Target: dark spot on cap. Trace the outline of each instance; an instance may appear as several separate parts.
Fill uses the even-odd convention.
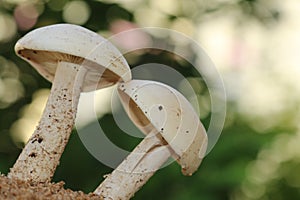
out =
[[[189,133],[188,129],[186,132],[187,133]]]
[[[161,111],[163,108],[163,106],[159,106],[158,109]]]
[[[30,152],[29,157],[36,157],[36,153],[32,152],[34,153],[31,153]]]
[[[165,130],[163,129],[165,128],[161,128],[161,131]]]
[[[38,138],[38,143],[41,143],[43,140],[43,138]]]

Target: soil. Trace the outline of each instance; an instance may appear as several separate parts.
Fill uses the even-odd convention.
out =
[[[14,179],[10,179],[5,176],[0,175],[0,199],[3,200],[46,200],[50,199],[69,200],[97,200],[102,199],[101,197],[95,194],[90,193],[86,194],[81,191],[73,191],[69,189],[64,189],[64,182],[54,183],[35,183],[35,184],[22,181]]]

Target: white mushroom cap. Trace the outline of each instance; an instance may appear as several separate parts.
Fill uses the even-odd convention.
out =
[[[161,134],[164,139],[176,153],[176,156],[174,156],[182,167],[183,174],[190,175],[196,171],[205,155],[207,144],[207,134],[198,116],[191,105],[181,93],[174,89],[164,84],[152,81],[137,80],[133,80],[128,82],[119,84],[118,91],[121,101],[126,111],[131,119],[140,130],[145,134],[149,134],[154,129]]]
[[[52,82],[53,81],[58,61],[67,61],[82,65],[87,68],[88,72],[86,76],[83,91],[89,91],[105,87],[113,84],[119,81],[127,81],[131,79],[130,69],[125,59],[122,55],[110,42],[99,35],[87,29],[80,26],[68,24],[57,24],[36,29],[27,34],[16,43],[15,48],[16,53],[23,59],[30,63],[38,72],[48,80]]]

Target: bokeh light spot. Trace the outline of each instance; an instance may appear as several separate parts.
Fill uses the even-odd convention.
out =
[[[174,2],[174,0],[151,0],[150,3],[152,8],[156,10],[159,10],[167,14],[173,15],[177,15],[180,9],[178,2]]]
[[[17,66],[12,62],[8,60],[3,57],[0,57],[0,109],[3,109],[9,106],[13,103],[15,102],[24,95],[24,88],[22,84],[19,80],[19,70]]]
[[[11,15],[5,14],[0,12],[0,42],[6,42],[10,40],[16,33],[17,27],[15,22]]]
[[[149,9],[149,7],[142,7],[134,11],[134,14],[136,22],[142,27],[147,26],[151,27],[152,26],[164,27],[168,27],[169,23],[169,20],[165,14],[155,9]]]
[[[152,42],[150,37],[145,33],[141,30],[136,30],[129,34],[121,34],[116,38],[115,43],[118,47],[124,49],[128,50],[133,49],[137,49],[142,46],[149,46]],[[128,31],[132,29],[136,29],[137,27],[136,25],[128,21],[122,20],[115,20],[115,21],[111,23],[110,29],[113,34],[117,34],[123,32]]]
[[[26,30],[30,29],[36,24],[39,14],[37,10],[33,4],[29,4],[29,3],[27,4],[20,4],[15,8],[14,13],[15,20],[20,30]]]
[[[21,118],[14,122],[11,127],[10,130],[11,135],[14,142],[20,147],[28,141],[35,128],[36,127],[44,109],[49,95],[50,91],[49,89],[40,89],[33,94],[33,101],[29,104],[24,106],[21,112]]]
[[[82,25],[86,23],[90,16],[90,8],[88,4],[83,1],[74,1],[67,3],[63,11],[63,18],[66,22],[75,24]]]

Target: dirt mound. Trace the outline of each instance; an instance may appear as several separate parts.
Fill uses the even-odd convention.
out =
[[[92,200],[101,199],[99,196],[91,193],[90,194],[86,194],[81,191],[73,191],[69,189],[63,189],[64,182],[54,183],[46,183],[34,184],[14,179],[10,179],[5,176],[0,175],[0,200],[28,200],[55,199],[74,200],[72,199],[88,200]]]

